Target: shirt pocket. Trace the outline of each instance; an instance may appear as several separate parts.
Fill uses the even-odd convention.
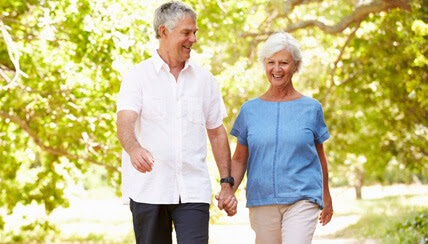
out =
[[[184,106],[183,111],[184,109],[184,115],[190,122],[203,125],[205,121],[204,118],[203,103],[203,99],[199,97],[183,97]]]
[[[142,117],[147,120],[157,121],[164,120],[166,116],[166,106],[165,99],[161,97],[154,97],[148,96],[144,98],[143,97],[142,113]]]

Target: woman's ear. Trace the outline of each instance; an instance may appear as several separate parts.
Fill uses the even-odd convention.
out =
[[[297,69],[301,62],[301,60],[300,60],[296,62],[295,63],[295,68],[293,72],[293,75],[297,70]]]

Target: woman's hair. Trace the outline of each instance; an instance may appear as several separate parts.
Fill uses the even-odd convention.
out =
[[[299,71],[302,63],[302,54],[298,43],[296,39],[288,33],[284,32],[279,32],[281,33],[276,33],[271,35],[264,44],[258,53],[259,61],[265,68],[265,59],[270,57],[279,51],[286,50],[290,52],[294,61],[296,65],[296,71]]]
[[[190,17],[196,20],[197,16],[196,12],[192,8],[181,2],[177,1],[171,1],[166,3],[165,3],[158,7],[155,11],[154,18],[154,22],[153,26],[156,34],[156,38],[158,39],[160,38],[159,29],[160,26],[163,25],[170,31],[174,29],[181,19],[186,17]]]

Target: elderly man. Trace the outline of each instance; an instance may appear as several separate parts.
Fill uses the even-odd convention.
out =
[[[197,24],[194,10],[181,2],[171,1],[159,6],[155,11],[154,27],[159,43],[159,49],[155,50],[152,57],[132,67],[124,78],[117,100],[117,132],[119,140],[124,150],[122,160],[122,189],[124,201],[129,202],[133,218],[134,231],[137,243],[172,243],[172,222],[176,231],[178,243],[208,243],[209,206],[212,194],[211,185],[206,162],[206,131],[210,141],[221,179],[221,189],[218,199],[218,207],[225,210],[229,216],[235,215],[237,202],[232,189],[233,179],[230,175],[230,152],[226,131],[223,125],[223,118],[227,116],[219,88],[212,74],[202,67],[189,60],[192,47],[196,40]]]

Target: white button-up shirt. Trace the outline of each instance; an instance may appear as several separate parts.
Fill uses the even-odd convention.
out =
[[[206,69],[187,60],[183,69],[176,80],[170,71],[168,66],[155,51],[152,57],[132,67],[123,79],[117,101],[117,112],[124,110],[132,110],[139,114],[136,124],[135,135],[141,146],[152,153],[154,160],[154,166],[152,171],[144,174],[138,171],[132,166],[129,155],[123,149],[122,160],[122,195],[124,203],[128,203],[130,198],[137,202],[153,204],[178,204],[180,198],[182,203],[195,202],[210,203],[212,191],[206,160],[207,151],[206,138],[206,127],[211,130],[223,124],[223,118],[227,116],[223,100],[217,83],[213,75]]]

